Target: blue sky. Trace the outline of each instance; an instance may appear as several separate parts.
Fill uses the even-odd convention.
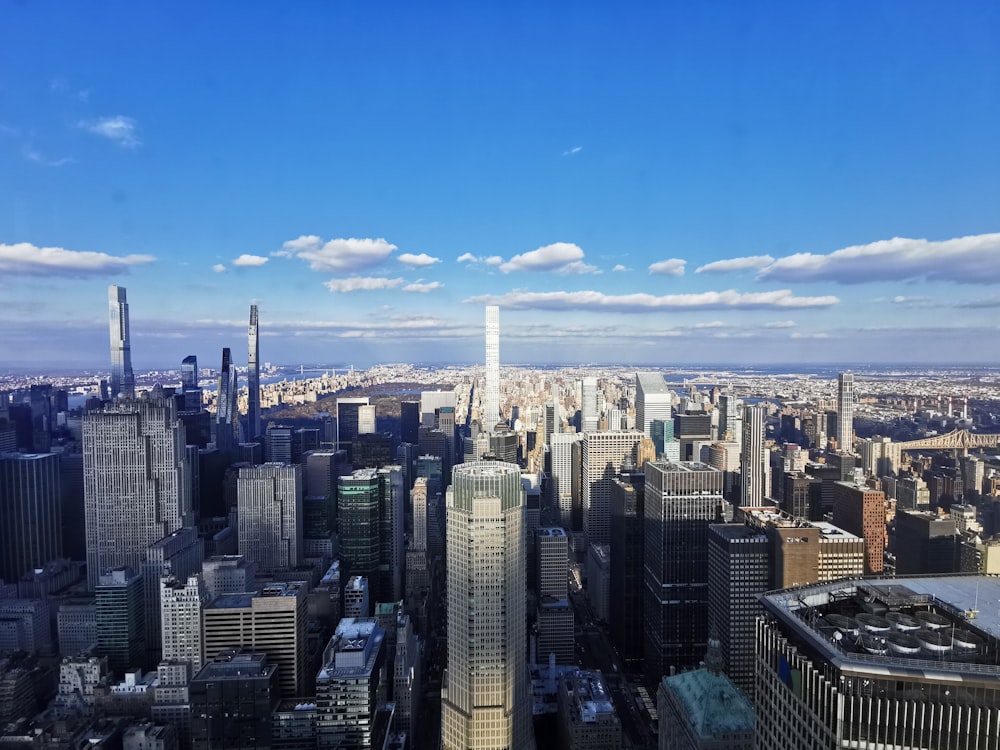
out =
[[[260,304],[263,359],[287,363],[470,362],[482,361],[483,304],[501,304],[502,360],[508,362],[992,362],[1000,340],[1000,10],[992,3],[629,3],[294,3],[1,3],[0,47],[0,366],[103,366],[107,360],[107,284],[128,288],[136,369],[174,365],[188,353],[213,366],[226,344],[243,357],[248,304]]]

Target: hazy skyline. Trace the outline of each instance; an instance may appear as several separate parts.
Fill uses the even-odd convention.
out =
[[[502,362],[902,362],[993,361],[1000,338],[1000,182],[999,11],[992,3],[803,5],[794,3],[633,4],[624,8],[595,3],[419,4],[301,3],[289,11],[265,4],[106,4],[5,4],[0,43],[0,366],[108,366],[107,285],[128,288],[135,370],[178,364],[187,353],[216,368],[224,345],[242,352],[249,303],[260,304],[261,360],[276,362],[482,362],[483,306],[500,305]]]

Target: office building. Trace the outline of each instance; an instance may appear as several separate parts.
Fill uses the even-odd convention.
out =
[[[850,373],[840,373],[838,379],[836,434],[837,448],[839,452],[854,453],[854,431],[853,426],[854,404],[854,375]]]
[[[895,518],[895,544],[896,564],[895,571],[897,575],[926,575],[955,573],[959,571],[959,540],[954,516],[939,516],[934,512],[911,510],[897,511]],[[953,513],[956,506],[952,505]]]
[[[626,666],[637,666],[643,658],[643,622],[642,611],[644,580],[643,575],[644,553],[643,537],[644,517],[644,474],[630,474],[616,480],[612,489],[611,512],[610,569],[610,591],[615,603],[610,609],[609,622],[612,642]]]
[[[163,576],[159,583],[159,595],[161,611],[162,660],[188,661],[191,665],[191,673],[196,674],[204,665],[202,611],[210,600],[201,575],[196,573],[182,580],[174,576]]]
[[[382,491],[382,482],[376,470],[364,469],[338,478],[338,509],[340,536],[340,550],[341,560],[347,574],[354,576],[365,576],[370,581],[376,581],[380,562],[381,523],[379,515]]]
[[[299,582],[271,583],[260,591],[219,595],[203,608],[203,646],[206,663],[216,658],[220,653],[234,649],[244,649],[267,654],[268,660],[278,666],[278,685],[283,698],[306,695],[311,676],[306,673],[305,655],[306,627],[306,595],[305,584]]]
[[[125,728],[122,734],[122,750],[176,750],[180,747],[177,730],[172,725],[159,725],[144,721],[139,723],[132,724]]]
[[[238,385],[236,369],[232,362],[230,349],[227,347],[222,349],[222,360],[218,383],[215,423],[216,444],[220,451],[229,454],[236,451],[240,442],[238,399]]]
[[[205,587],[210,600],[223,593],[240,593],[256,589],[257,564],[242,555],[219,555],[206,558],[202,567],[202,571]]]
[[[338,397],[336,406],[337,422],[337,449],[346,451],[349,458],[353,457],[353,442],[360,433],[360,409],[364,406],[368,406],[370,402],[368,397]]]
[[[650,681],[657,681],[673,667],[680,669],[696,665],[705,653],[708,636],[708,533],[710,524],[731,521],[732,509],[722,496],[723,473],[705,464],[694,462],[652,462],[645,465],[644,520],[644,662]]]
[[[279,702],[278,667],[267,654],[230,651],[220,653],[191,680],[189,689],[191,708],[191,750],[211,750],[215,748],[268,749],[272,748],[271,727],[271,714]]]
[[[657,701],[659,750],[753,750],[755,746],[755,714],[753,705],[722,672],[717,643],[712,640],[703,667],[662,678],[657,693]],[[758,747],[806,747],[806,745],[791,745],[780,743]]]
[[[61,505],[61,490],[59,456],[55,454],[0,453],[0,561],[0,579],[14,584],[25,574],[63,556]]]
[[[129,568],[106,569],[99,577],[95,593],[95,609],[97,629],[97,655],[107,658],[109,668],[115,675],[143,665],[146,658],[143,583],[141,576]]]
[[[770,497],[771,474],[769,460],[769,453],[765,446],[765,426],[767,413],[765,406],[746,406],[743,410],[743,435],[741,449],[741,475],[740,484],[741,488],[740,505],[744,507],[760,507],[765,497]]]
[[[79,598],[61,602],[57,614],[57,630],[58,652],[63,656],[69,657],[92,652],[96,649],[97,639],[97,624],[95,604],[93,598]]]
[[[994,748],[1000,723],[1000,668],[996,663],[1000,626],[995,607],[979,609],[983,602],[1000,601],[1000,583],[995,577],[965,576],[846,580],[768,593],[761,600],[766,614],[757,623],[757,747],[833,748],[860,747],[909,748]]]
[[[374,603],[371,598],[368,578],[356,575],[350,577],[344,587],[344,617],[351,618],[366,618],[371,616]]]
[[[185,429],[177,414],[174,399],[149,399],[108,402],[83,416],[84,497],[86,525],[88,585],[93,589],[101,572],[109,568],[126,566],[138,571],[150,545],[185,526],[192,525],[192,473],[185,446]]]
[[[199,374],[197,358],[195,355],[188,355],[181,362],[181,406],[180,410],[187,413],[198,412],[202,411],[202,391],[199,385]]]
[[[51,625],[50,608],[46,599],[21,599],[0,597],[0,654],[9,654],[21,651],[31,654],[37,652],[47,656],[51,651]]]
[[[502,421],[500,399],[499,319],[499,306],[489,305],[485,309],[485,339],[486,343],[485,354],[485,389],[483,401],[483,413],[480,420],[483,430],[492,431],[498,422]]]
[[[885,498],[881,491],[851,482],[834,482],[833,487],[833,523],[851,533],[864,538],[866,549],[865,574],[880,574],[883,570],[887,536],[886,531]]]
[[[600,412],[598,406],[598,383],[596,377],[584,377],[581,382],[580,432],[584,433],[597,431],[599,427]]]
[[[182,581],[201,570],[204,557],[204,541],[199,537],[198,530],[192,527],[184,527],[150,545],[138,571],[143,577],[145,637],[149,663],[154,663],[158,660],[161,647],[161,613],[160,580],[162,576],[173,576]]]
[[[398,732],[406,732],[411,738],[416,736],[421,714],[421,681],[422,669],[421,642],[414,630],[413,622],[410,616],[400,612],[392,626],[395,630],[394,653],[387,654],[393,658],[392,699],[396,706],[394,718],[394,730]]]
[[[569,545],[565,530],[559,527],[542,527],[535,532],[536,566],[534,586],[538,602],[536,651],[538,663],[548,663],[550,653],[554,655],[558,664],[572,664],[574,659],[574,612],[569,600],[568,583]]]
[[[240,554],[257,565],[259,570],[272,572],[301,565],[303,558],[303,527],[302,470],[300,465],[293,465],[268,463],[260,466],[241,466],[238,475],[238,539]]]
[[[420,424],[420,401],[402,401],[400,405],[401,417],[401,442],[405,443],[416,444],[418,437],[418,431]]]
[[[558,732],[560,747],[569,750],[619,750],[622,746],[622,727],[603,676],[600,672],[577,670],[562,675],[558,682]]]
[[[581,497],[583,517],[583,527],[588,543],[607,544],[610,540],[610,506],[612,490],[616,477],[625,469],[630,469],[638,466],[638,454],[643,434],[637,431],[616,430],[618,431],[584,432],[581,448]]]
[[[403,582],[405,559],[404,509],[404,490],[401,466],[387,466],[376,470],[380,482],[379,529],[379,576],[377,592],[380,601],[401,601],[404,595]]]
[[[379,708],[385,699],[387,684],[386,662],[387,658],[385,632],[373,618],[344,618],[340,622],[323,655],[323,665],[316,677],[316,747],[356,750],[383,747],[376,739],[376,717]]]
[[[764,531],[744,524],[714,524],[709,527],[708,546],[708,587],[709,631],[718,641],[725,672],[732,681],[748,695],[752,696],[755,667],[754,646],[755,620],[762,612],[758,600],[759,595],[769,590],[771,567],[771,550],[768,538]]]
[[[440,409],[444,407],[449,407],[454,408],[456,405],[456,394],[454,390],[448,391],[437,391],[425,391],[421,392],[420,401],[420,425],[432,429],[438,427],[437,418]]]
[[[655,372],[641,372],[636,374],[635,421],[635,428],[648,438],[653,438],[652,425],[654,420],[670,421],[672,417],[672,403],[673,393],[666,385],[662,374]]]
[[[248,427],[246,435],[249,442],[257,441],[261,436],[260,377],[258,306],[253,303],[250,307],[250,313],[248,331],[248,400],[247,416]]]
[[[717,433],[718,439],[722,441],[741,441],[743,432],[741,426],[743,402],[732,394],[729,389],[724,393],[720,394],[718,402],[719,415]]]
[[[525,541],[523,529],[523,493],[519,469],[508,463],[483,461],[456,465],[447,495],[447,547],[448,665],[442,685],[442,750],[464,749],[475,746],[521,748],[533,747],[525,608]]]
[[[611,582],[610,546],[606,544],[600,544],[590,543],[586,549],[585,570],[586,591],[587,599],[596,618],[605,623],[609,622],[612,597]]]
[[[108,288],[109,296],[109,322],[111,363],[110,386],[110,395],[111,399],[124,398],[133,398],[135,394],[135,381],[131,359],[129,317],[125,288],[113,285]]]

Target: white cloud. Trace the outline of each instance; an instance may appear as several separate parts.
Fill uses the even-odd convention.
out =
[[[69,276],[117,273],[127,271],[129,267],[154,262],[154,255],[132,254],[124,256],[115,256],[100,252],[73,251],[57,247],[38,247],[28,243],[0,244],[0,272],[14,274],[39,275],[60,275]]]
[[[222,273],[226,271],[227,267],[223,264],[215,264],[212,268],[213,271],[217,273]]]
[[[612,268],[612,272],[625,272],[631,270],[623,264],[617,264]]]
[[[403,278],[367,277],[350,277],[342,279],[333,279],[323,284],[332,292],[343,293],[358,291],[372,291],[396,288],[404,282]]]
[[[469,252],[465,252],[457,258],[457,262],[461,263],[470,262],[476,262],[479,260],[476,256]]]
[[[444,285],[439,281],[425,282],[418,280],[403,287],[402,291],[406,292],[421,293],[427,293],[436,289],[440,288]]]
[[[30,147],[25,147],[22,151],[22,155],[29,161],[46,166],[53,167],[59,167],[75,163],[74,159],[70,157],[64,157],[56,159],[50,159],[34,149]]]
[[[697,323],[692,326],[695,329],[709,329],[722,328],[727,326],[721,321],[711,321],[707,322]]]
[[[655,275],[665,275],[679,277],[684,275],[685,271],[686,261],[681,259],[674,258],[656,262],[652,264],[648,267],[648,273]]]
[[[502,295],[482,295],[470,298],[464,302],[480,304],[494,304],[513,309],[578,310],[594,311],[607,310],[632,313],[671,309],[743,309],[824,308],[840,303],[836,296],[797,297],[789,289],[764,292],[742,293],[735,290],[657,296],[643,293],[620,295],[609,295],[596,291],[577,291],[533,292],[515,291]]]
[[[779,321],[774,321],[766,323],[764,327],[768,329],[780,329],[793,328],[797,326],[797,322],[790,320],[783,320]]]
[[[758,273],[757,279],[791,282],[825,281],[846,284],[889,281],[920,280],[975,284],[1000,283],[1000,232],[962,237],[943,241],[930,241],[923,239],[896,238],[840,249],[828,254],[797,253],[777,259]]]
[[[422,267],[432,265],[440,262],[440,258],[434,257],[424,253],[417,254],[407,253],[402,253],[398,257],[399,262],[415,267]]]
[[[577,146],[565,151],[561,154],[564,156],[570,156],[575,155],[579,153],[583,150],[582,146]]]
[[[328,272],[350,272],[375,265],[386,259],[397,247],[383,239],[359,238],[341,238],[324,241],[316,235],[304,235],[284,243],[282,249],[273,254],[282,257],[297,257],[307,261],[313,270]]]
[[[503,260],[501,256],[493,255],[494,256],[489,256],[483,259],[484,263],[489,266],[498,267],[503,264]]]
[[[258,267],[267,263],[269,259],[268,257],[249,254],[242,254],[231,262],[234,266],[245,267]]]
[[[505,273],[516,271],[553,271],[559,273],[574,274],[595,273],[600,271],[597,267],[587,264],[583,261],[584,251],[577,244],[559,242],[537,248],[537,249],[514,256],[509,261],[499,264],[500,269]],[[486,260],[490,265],[495,256]]]
[[[767,266],[774,262],[774,258],[769,255],[758,255],[721,260],[708,263],[697,268],[694,273],[720,273],[762,268]]]
[[[829,338],[829,334],[824,332],[809,333],[793,332],[790,336],[790,338],[798,340],[803,339],[825,339]]]
[[[134,118],[118,115],[117,116],[105,117],[89,121],[81,121],[77,126],[87,131],[111,140],[121,147],[133,149],[142,144],[136,134],[137,126]]]

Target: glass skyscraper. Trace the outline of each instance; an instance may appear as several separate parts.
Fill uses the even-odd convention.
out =
[[[135,393],[135,382],[131,361],[128,305],[126,299],[126,289],[112,284],[109,288],[109,319],[111,370],[110,395],[112,399],[120,397],[133,397]]]

